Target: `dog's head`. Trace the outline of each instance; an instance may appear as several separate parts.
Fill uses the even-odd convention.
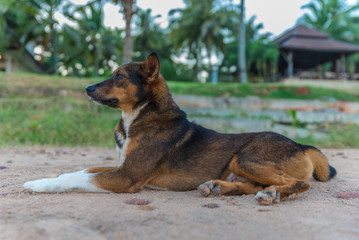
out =
[[[141,101],[146,97],[152,85],[156,83],[159,79],[160,64],[157,54],[152,52],[144,62],[135,62],[122,65],[112,73],[110,78],[97,84],[91,85],[86,87],[87,94],[91,100],[97,103],[124,110],[125,111],[130,111]]]

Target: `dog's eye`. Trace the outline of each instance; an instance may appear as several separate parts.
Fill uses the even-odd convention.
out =
[[[115,78],[117,79],[115,80],[120,80],[124,78],[124,76],[120,74],[116,74]]]

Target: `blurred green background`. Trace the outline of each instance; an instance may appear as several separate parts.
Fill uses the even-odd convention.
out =
[[[286,79],[278,75],[278,60],[281,53],[275,40],[277,36],[263,30],[263,23],[258,23],[255,16],[247,16],[241,21],[245,1],[193,0],[183,0],[184,7],[170,10],[167,17],[168,23],[164,28],[157,20],[159,16],[153,14],[151,9],[141,9],[134,0],[86,1],[79,4],[74,1],[42,0],[0,0],[0,146],[34,145],[79,145],[114,146],[113,129],[120,117],[120,111],[90,103],[83,90],[86,86],[107,78],[116,67],[128,61],[143,61],[152,50],[159,55],[161,62],[161,73],[167,80],[173,94],[209,97],[246,99],[251,96],[256,96],[260,99],[285,99],[293,102],[293,108],[268,113],[267,109],[257,109],[256,118],[249,114],[252,110],[227,107],[231,113],[224,116],[215,112],[219,109],[213,108],[211,114],[195,113],[189,108],[189,118],[203,117],[214,122],[224,119],[231,121],[238,118],[270,120],[274,124],[279,124],[296,129],[324,134],[322,138],[296,135],[295,139],[308,144],[316,144],[326,147],[359,147],[359,141],[357,120],[359,111],[355,106],[359,99],[359,85],[356,77],[359,70],[359,53],[348,55],[345,62],[349,80],[316,80]],[[328,34],[330,38],[359,46],[359,4],[353,6],[342,0],[309,0],[302,6],[303,14],[296,22]],[[123,21],[124,28],[109,28],[104,23],[104,6],[118,7],[123,16],[112,21]],[[300,111],[311,111],[317,114],[329,112],[337,117],[319,122],[301,121]],[[300,109],[294,105],[304,99],[309,107],[316,100],[328,103],[328,109]],[[240,78],[240,54],[244,55],[244,70],[248,78],[247,82]],[[329,72],[336,67],[330,62],[321,65],[320,71]],[[228,127],[217,130],[227,132],[240,132],[243,130]],[[291,121],[283,121],[276,118],[284,111]],[[344,103],[354,103],[349,111],[340,105]],[[67,21],[60,21],[56,18],[59,14]],[[318,68],[308,69],[315,74]],[[239,51],[242,43],[246,51]],[[189,107],[196,108],[195,103]]]

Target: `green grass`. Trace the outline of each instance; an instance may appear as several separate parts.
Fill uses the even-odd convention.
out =
[[[350,124],[346,125],[340,124],[335,124],[328,126],[328,138],[324,139],[316,139],[312,137],[302,138],[297,138],[293,140],[303,144],[316,146],[324,148],[359,148],[359,126]]]
[[[325,100],[332,99],[352,101],[359,101],[359,93],[356,94],[341,90],[330,89],[318,87],[306,86],[302,87],[294,86],[289,86],[278,83],[266,84],[261,83],[257,84],[222,83],[214,84],[206,83],[208,84],[177,82],[167,82],[172,93],[177,94],[192,95],[215,96],[231,96],[236,97],[257,96],[263,98],[305,99],[318,99]]]
[[[242,84],[236,83],[222,83],[214,84],[208,83],[204,84],[200,83],[182,82],[178,82],[168,81],[170,91],[174,94],[209,96],[231,96],[236,97],[257,96],[263,98],[305,99],[318,99],[325,100],[332,99],[352,101],[359,101],[359,92],[355,93],[341,89],[326,88],[309,86],[291,86],[287,84],[275,83]],[[16,73],[8,75],[4,73],[0,73],[0,97],[4,96],[8,98],[9,94],[27,96],[31,97],[38,96],[50,96],[54,94],[59,94],[59,91],[66,90],[68,95],[80,95],[85,96],[84,88],[88,85],[104,80],[106,78],[90,78],[92,79],[69,77],[70,78],[56,76],[42,75],[23,73]]]
[[[91,103],[81,104],[68,103],[68,101],[63,101],[55,99],[40,101],[28,101],[0,102],[0,145],[12,145],[16,146],[23,145],[31,145],[35,144],[42,145],[61,145],[74,146],[78,145],[85,146],[89,145],[106,146],[114,146],[113,131],[116,124],[120,118],[120,111],[95,105]]]
[[[20,73],[7,75],[0,72],[0,146],[44,145],[89,146],[114,146],[113,131],[116,124],[120,118],[122,112],[103,106],[95,105],[89,101],[84,90],[85,86],[104,80],[100,78],[88,79],[72,78]],[[250,95],[266,98],[309,99],[324,99],[330,97],[345,100],[359,101],[359,96],[348,92],[331,89],[308,87],[305,95],[294,87],[277,84],[250,84],[222,83],[214,85],[209,84],[174,82],[169,82],[170,90],[175,94],[214,96],[227,96],[244,97]],[[328,138],[323,141],[309,138],[297,140],[303,143],[327,147],[359,147],[359,126],[346,125],[344,126],[334,126],[329,128]]]
[[[13,146],[30,145],[46,145],[87,146],[91,145],[96,146],[114,146],[113,131],[116,124],[120,120],[121,111],[102,106],[95,105],[89,101],[84,90],[86,86],[100,81],[102,79],[91,79],[71,78],[23,73],[8,74],[0,73],[0,145],[5,146],[9,145]]]

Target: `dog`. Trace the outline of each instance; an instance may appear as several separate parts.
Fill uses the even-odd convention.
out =
[[[279,134],[272,132],[262,132],[235,134],[224,134],[208,129],[189,121],[184,113],[175,103],[169,91],[166,81],[160,73],[160,63],[157,55],[152,52],[144,62],[134,62],[122,65],[112,73],[109,79],[86,87],[87,95],[93,102],[122,110],[122,116],[115,128],[114,134],[120,159],[119,165],[115,167],[95,167],[72,173],[64,174],[56,178],[49,178],[26,182],[24,188],[39,192],[71,192],[69,191],[131,193],[138,192],[146,186],[152,188],[176,191],[186,191],[198,188],[202,196],[215,195],[231,195],[254,194],[260,204],[273,204],[307,191],[310,187],[309,180],[311,176],[320,181],[327,181],[336,175],[336,170],[328,164],[327,158],[316,147],[299,144]],[[241,177],[242,181],[230,181],[229,176]]]

